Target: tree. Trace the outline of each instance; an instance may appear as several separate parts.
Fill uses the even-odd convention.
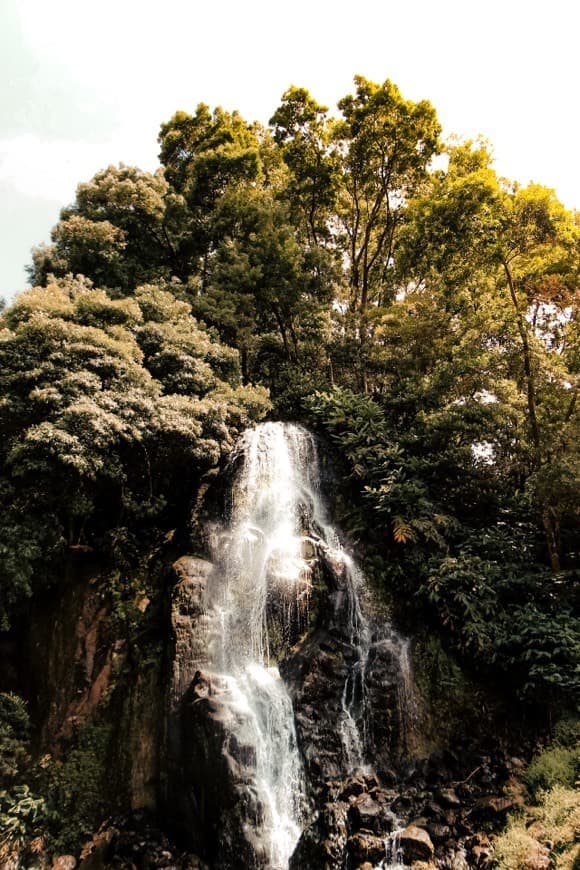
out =
[[[336,145],[342,157],[342,180],[337,216],[345,234],[345,246],[349,264],[349,304],[364,314],[371,302],[384,303],[389,297],[392,286],[389,278],[394,261],[397,232],[401,224],[407,200],[418,193],[426,179],[429,162],[438,149],[440,128],[433,107],[426,100],[415,103],[403,99],[397,87],[387,79],[381,87],[360,76],[355,76],[356,93],[343,98],[338,105],[344,118],[335,131]]]
[[[318,104],[305,89],[292,86],[283,95],[281,104],[270,120],[274,133],[274,140],[281,147],[284,160],[290,172],[286,195],[299,222],[305,227],[305,237],[308,245],[315,247],[329,240],[333,211],[335,204],[339,175],[339,155],[332,145],[332,125],[327,114],[327,107]]]
[[[257,125],[247,124],[237,112],[229,113],[218,107],[212,113],[206,104],[199,104],[193,116],[181,111],[176,113],[169,122],[162,124],[159,139],[161,148],[159,157],[165,168],[165,176],[176,194],[183,198],[187,206],[187,230],[189,250],[195,273],[201,277],[202,290],[206,288],[211,256],[217,243],[214,221],[216,209],[222,197],[228,192],[240,187],[249,188],[259,180],[262,169]]]
[[[100,286],[115,288],[124,293],[131,291],[140,283],[176,276],[182,280],[186,279],[191,268],[187,247],[184,243],[185,204],[180,196],[171,191],[161,169],[152,175],[136,168],[121,165],[100,171],[89,181],[78,186],[74,204],[62,210],[59,222],[52,232],[53,245],[47,248],[40,247],[33,252],[33,265],[30,271],[31,282],[38,284],[45,283],[50,272],[61,277],[68,273],[83,274]]]
[[[487,347],[495,348],[493,368],[485,388],[495,401],[505,396],[509,407],[523,411],[517,441],[520,482],[536,492],[553,571],[559,571],[560,510],[554,506],[555,492],[547,499],[546,483],[560,478],[554,469],[562,461],[570,473],[574,448],[571,432],[576,423],[577,372],[571,352],[576,325],[579,237],[575,223],[550,190],[534,184],[522,189],[501,181],[490,167],[487,149],[466,144],[452,148],[448,172],[433,179],[432,192],[411,204],[403,233],[399,268],[422,294],[437,286],[443,293],[442,303],[460,323],[480,319],[479,335],[487,334]]]
[[[87,280],[65,278],[24,293],[2,314],[0,338],[0,422],[4,436],[0,456],[1,538],[5,613],[44,576],[36,574],[42,561],[49,565],[66,547],[82,545],[103,549],[115,528],[156,529],[175,518],[177,505],[191,500],[201,475],[232,448],[237,433],[269,407],[265,390],[239,386],[239,364],[236,352],[219,344],[191,317],[190,307],[157,286],[139,288],[134,298],[113,299],[103,290],[93,288]]]

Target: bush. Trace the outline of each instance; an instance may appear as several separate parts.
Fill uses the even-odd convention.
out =
[[[0,781],[5,783],[15,777],[28,758],[27,743],[29,732],[29,719],[25,703],[20,697],[12,693],[0,693]]]
[[[62,762],[52,762],[48,765],[46,786],[47,804],[54,814],[54,823],[51,829],[51,848],[58,853],[74,853],[99,825],[110,809],[110,787],[107,761],[110,747],[111,733],[109,726],[89,724],[79,727],[73,745]]]
[[[542,859],[547,859],[548,849],[532,836],[528,834],[522,821],[518,820],[510,823],[505,833],[496,840],[494,856],[498,870],[534,870],[545,865],[541,863]]]
[[[531,809],[528,816],[518,816],[511,819],[505,832],[495,840],[495,859],[498,870],[534,870],[539,867],[555,867],[559,870],[580,870],[580,845],[577,840],[580,829],[580,804],[577,791],[556,785],[553,789],[541,793],[538,806]]]
[[[524,773],[522,778],[532,797],[538,798],[540,793],[556,786],[562,786],[572,788],[580,775],[580,746],[569,748],[561,746],[555,746],[539,754],[531,763]]]
[[[46,823],[49,816],[44,798],[35,795],[27,785],[14,786],[11,792],[0,790],[0,866],[5,866],[1,862],[11,856],[29,848],[33,837],[37,836]]]
[[[568,715],[560,719],[557,723],[554,730],[554,743],[560,746],[569,747],[573,747],[580,746],[580,718],[574,715]]]

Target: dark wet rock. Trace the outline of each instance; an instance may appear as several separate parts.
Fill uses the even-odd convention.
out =
[[[321,870],[325,868],[343,867],[348,835],[346,820],[348,804],[338,801],[323,806],[315,819],[303,832],[289,863],[289,870]]]
[[[436,844],[448,842],[451,836],[451,830],[449,826],[431,822],[425,824],[425,828],[432,840]]]
[[[502,820],[506,818],[508,812],[517,808],[521,804],[516,796],[509,796],[493,795],[479,798],[475,803],[469,814],[471,818],[479,822],[501,818]]]
[[[444,810],[437,803],[433,801],[429,801],[422,809],[422,815],[428,818],[438,820],[444,818],[445,814]]]
[[[214,567],[209,562],[187,555],[173,565],[177,582],[173,590],[171,614],[174,647],[168,695],[166,809],[171,828],[187,847],[223,867],[259,867],[267,865],[263,845],[255,832],[263,817],[263,808],[253,788],[255,747],[239,741],[234,732],[242,714],[236,709],[227,685],[204,670],[208,662],[207,637],[204,629],[207,618],[205,606],[207,581]]]
[[[466,845],[470,858],[472,866],[479,868],[489,866],[492,860],[493,852],[493,846],[488,836],[483,833],[478,833],[467,840]]]
[[[406,865],[415,861],[430,861],[434,855],[434,847],[428,833],[424,830],[414,825],[408,825],[401,834],[399,841]]]
[[[367,790],[366,784],[363,778],[349,778],[345,785],[340,791],[340,798],[343,800],[347,800],[351,797],[357,797]]]
[[[410,795],[403,793],[398,796],[392,803],[391,808],[395,813],[405,815],[411,811],[414,805],[414,801]]]
[[[380,825],[383,807],[366,792],[360,795],[351,809],[351,813],[357,824],[358,828],[366,828],[372,830]]]
[[[71,855],[61,855],[55,857],[52,862],[50,870],[74,870],[77,866],[77,861],[75,857]]]
[[[252,830],[263,819],[263,808],[252,786],[255,761],[255,746],[241,743],[233,732],[232,722],[242,714],[232,706],[232,698],[226,687],[218,681],[214,681],[202,672],[197,672],[182,702],[181,717],[184,740],[189,749],[183,759],[183,796],[189,804],[189,844],[194,848],[202,848],[219,866],[234,867],[239,860],[247,867],[265,866],[265,856],[261,859],[261,845]]]
[[[385,841],[383,837],[378,836],[365,832],[359,832],[350,837],[347,844],[348,853],[353,866],[358,868],[361,864],[368,863],[374,866],[380,861],[385,858]]]
[[[362,830],[371,831],[377,833],[391,832],[394,823],[392,814],[387,809],[384,804],[376,800],[367,793],[363,793],[357,798],[350,808],[349,813],[349,823],[351,830],[357,831]]]
[[[337,723],[341,721],[342,705],[342,694],[347,671],[344,659],[344,646],[342,642],[334,641],[326,629],[317,629],[280,667],[282,675],[289,688],[295,706],[297,736],[306,767],[306,771],[315,790],[319,792],[326,781],[343,778],[345,771],[342,741]]]
[[[203,682],[198,678],[197,687],[192,688],[192,682],[207,658],[203,633],[200,629],[204,609],[203,604],[207,581],[213,567],[209,562],[189,556],[183,556],[173,566],[175,581],[172,596],[170,618],[173,646],[167,692],[167,702],[165,800],[167,815],[174,831],[184,833],[185,839],[194,849],[201,843],[195,841],[196,819],[198,815],[197,798],[194,794],[190,770],[188,764],[191,720],[182,715],[183,702],[186,692],[190,691],[190,702],[203,691]]]
[[[148,823],[146,819],[135,816],[131,818],[117,818],[114,824],[105,824],[82,849],[80,859],[79,870],[119,870],[123,868],[139,870],[208,870],[208,866],[195,854],[184,852],[175,846],[162,831]]]
[[[172,670],[170,680],[170,711],[178,706],[196,671],[207,663],[206,638],[200,628],[203,620],[207,581],[213,569],[212,564],[204,560],[190,556],[184,556],[173,564],[176,581],[173,591],[171,609],[171,626],[174,642],[174,653],[172,659]]]
[[[436,793],[436,798],[444,807],[457,807],[461,806],[461,801],[454,789],[448,788],[438,789]]]
[[[470,870],[471,864],[467,859],[464,849],[455,850],[451,848],[448,859],[443,866],[451,870]]]

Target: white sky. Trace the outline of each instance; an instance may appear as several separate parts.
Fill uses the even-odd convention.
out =
[[[486,3],[461,0],[294,0],[283,4],[274,0],[32,0],[0,0],[0,296],[9,297],[25,287],[24,265],[30,260],[30,247],[48,239],[61,207],[73,199],[76,185],[110,163],[136,164],[147,170],[156,166],[158,128],[178,109],[193,111],[199,101],[239,110],[246,119],[267,122],[290,83],[309,88],[314,97],[332,107],[351,90],[356,72],[380,83],[390,77],[408,99],[430,99],[446,132],[472,138],[480,132],[492,142],[498,172],[526,183],[533,180],[554,188],[568,208],[580,207],[578,42],[580,31],[579,0],[490,0]]]

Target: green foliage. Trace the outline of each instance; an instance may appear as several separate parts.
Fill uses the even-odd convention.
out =
[[[580,743],[575,746],[568,748],[560,746],[555,746],[542,752],[534,758],[523,774],[522,778],[532,797],[537,798],[544,792],[556,786],[561,786],[572,789],[580,779]]]
[[[112,808],[114,799],[111,774],[109,768],[109,754],[111,739],[111,729],[106,725],[86,724],[77,729],[74,740],[63,761],[51,760],[46,766],[43,790],[46,796],[46,805],[51,815],[50,836],[50,849],[57,853],[74,854],[82,843],[94,832]]]
[[[30,722],[25,702],[19,696],[12,693],[0,693],[0,862],[2,866],[15,856],[27,852],[32,840],[42,834],[50,818],[50,813],[45,798],[25,781],[33,776],[29,752]]]
[[[347,532],[363,545],[375,579],[399,597],[416,619],[448,633],[450,649],[487,675],[502,673],[522,699],[571,704],[579,690],[577,597],[580,464],[578,415],[580,227],[551,191],[534,183],[521,188],[496,176],[486,142],[448,142],[446,169],[432,169],[431,160],[442,148],[436,113],[430,103],[407,101],[391,80],[379,85],[358,75],[334,116],[304,88],[289,87],[266,129],[222,108],[178,112],[160,128],[161,169],[152,176],[133,167],[109,167],[78,188],[75,203],[62,211],[51,245],[34,253],[33,274],[38,285],[2,313],[0,343],[0,421],[5,438],[0,453],[0,545],[5,613],[45,580],[66,546],[104,547],[113,540],[142,541],[176,525],[202,474],[231,448],[236,432],[268,411],[268,399],[256,383],[269,387],[277,414],[314,424],[330,444],[347,483],[336,504]]]
[[[12,693],[0,693],[0,782],[5,784],[15,778],[28,759],[27,745],[30,725],[29,718],[25,703],[19,696]]]
[[[30,843],[43,828],[50,816],[45,799],[37,796],[32,793],[28,785],[18,785],[13,787],[11,791],[0,791],[0,860],[8,862],[10,858],[16,856],[21,857],[22,852],[28,852]]]
[[[578,666],[580,659],[580,620],[572,613],[558,608],[556,612],[547,606],[541,610],[531,602],[524,606],[516,607],[501,627],[501,635],[498,643],[497,656],[508,665],[512,665],[523,673],[521,692],[535,698],[542,692],[547,692],[549,697],[563,695],[577,702],[580,698],[580,674]]]
[[[556,724],[554,730],[554,743],[559,746],[571,748],[576,746],[580,746],[580,719],[577,715],[567,714],[560,719]]]
[[[176,299],[170,291],[149,285],[140,288],[133,299],[116,300],[84,280],[67,278],[21,295],[3,315],[0,337],[0,422],[5,436],[0,452],[2,463],[0,540],[4,558],[2,596],[5,618],[17,599],[30,594],[40,564],[58,556],[66,545],[102,546],[111,525],[141,527],[162,522],[168,505],[181,492],[180,485],[194,487],[196,478],[232,448],[237,432],[264,413],[269,404],[264,390],[240,386],[237,352],[221,345],[191,317],[189,304]]]
[[[147,281],[156,281],[172,276],[185,277],[188,254],[182,242],[179,227],[183,206],[178,197],[171,192],[161,169],[153,175],[135,168],[122,165],[118,167],[111,166],[99,172],[88,182],[78,185],[75,204],[62,210],[60,221],[53,230],[51,246],[37,248],[33,253],[33,264],[29,271],[32,284],[45,284],[51,273],[63,278],[68,273],[85,275],[98,285],[126,292]]]
[[[551,866],[565,870],[576,870],[580,861],[580,844],[577,837],[580,827],[580,805],[578,787],[580,783],[580,753],[579,726],[578,717],[569,715],[558,722],[555,729],[555,739],[553,744],[536,755],[523,772],[522,779],[529,793],[531,804],[525,811],[510,819],[506,830],[495,842],[495,857],[498,867],[510,870],[537,866],[534,862],[538,857],[551,858]]]
[[[501,500],[504,483],[476,460],[470,445],[462,451],[460,438],[467,427],[469,440],[489,415],[465,404],[456,405],[446,414],[420,412],[399,430],[389,401],[338,388],[329,393],[316,393],[306,404],[338,449],[360,498],[346,526],[357,538],[378,521],[382,536],[373,535],[373,547],[385,556],[382,582],[404,594],[412,607],[422,606],[427,620],[435,618],[450,635],[451,647],[486,674],[498,667],[506,672],[521,697],[555,702],[559,698],[576,699],[580,686],[577,664],[580,652],[580,625],[562,601],[559,584],[537,560],[539,533],[530,516],[529,502],[522,497]]]
[[[457,738],[458,734],[469,730],[470,724],[480,713],[479,697],[476,686],[469,682],[455,658],[445,649],[437,636],[423,634],[417,638],[413,648],[413,660],[414,676],[428,715],[427,724],[432,740],[439,746],[444,746],[447,740]]]

